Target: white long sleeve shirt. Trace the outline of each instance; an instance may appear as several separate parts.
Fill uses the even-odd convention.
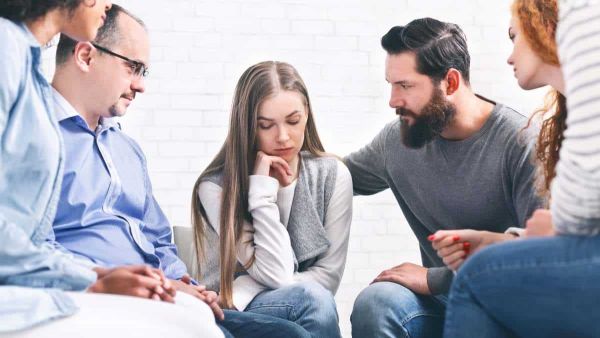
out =
[[[351,175],[343,163],[337,160],[337,174],[333,193],[327,210],[324,225],[327,237],[331,244],[328,250],[318,257],[314,265],[301,272],[294,272],[294,255],[289,235],[286,229],[288,222],[297,181],[285,187],[280,187],[277,180],[269,176],[251,175],[249,189],[249,210],[254,222],[244,222],[241,243],[237,251],[237,258],[240,263],[246,264],[254,254],[254,262],[247,271],[248,275],[240,276],[234,281],[233,292],[233,303],[238,310],[243,311],[256,295],[266,289],[276,289],[296,282],[309,281],[317,282],[335,294],[339,286],[344,270],[347,254],[352,213],[352,199],[353,195]],[[218,235],[219,233],[222,188],[214,183],[206,181],[199,185],[199,198],[207,213],[208,220]]]

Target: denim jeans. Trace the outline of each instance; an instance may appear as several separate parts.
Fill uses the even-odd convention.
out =
[[[309,333],[297,324],[290,321],[270,316],[247,312],[242,312],[231,310],[224,310],[225,316],[225,320],[217,323],[219,327],[227,338],[270,338],[275,337],[298,338],[310,338]]]
[[[442,333],[446,300],[446,295],[434,296],[425,296],[416,294],[402,285],[391,282],[379,282],[370,285],[361,292],[355,301],[353,311],[351,315],[352,331],[352,337],[367,337],[380,338],[409,337],[413,338],[417,337],[430,338],[441,337]]]
[[[458,337],[462,338],[477,337],[600,337],[600,236],[589,237],[577,236],[555,236],[557,237],[518,240],[488,247],[472,257],[460,268],[452,286],[449,302],[445,327],[445,337]]]
[[[314,282],[301,282],[274,290],[265,291],[256,296],[244,311],[248,312],[272,316],[288,320],[297,324],[304,328],[314,338],[334,338],[341,337],[338,321],[338,316],[335,301],[331,292],[319,284]],[[284,335],[278,334],[277,337],[284,337]]]

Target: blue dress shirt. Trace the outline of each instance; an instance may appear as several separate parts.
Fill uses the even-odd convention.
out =
[[[61,194],[54,223],[54,229],[57,245],[100,266],[111,267],[122,265],[145,264],[162,269],[168,278],[179,279],[187,272],[183,262],[178,258],[176,246],[172,242],[172,231],[169,223],[153,195],[144,154],[137,143],[121,131],[120,125],[112,119],[101,119],[96,130],[90,130],[86,122],[61,94],[55,91],[54,99],[56,113],[65,145],[65,167]]]
[[[62,177],[62,145],[56,119],[53,114],[52,89],[41,72],[41,47],[26,26],[0,18],[0,332],[18,330],[54,318],[71,314],[77,309],[68,296],[59,290],[83,290],[96,280],[96,273],[72,255],[57,250],[45,241],[52,236],[52,225],[60,192]]]

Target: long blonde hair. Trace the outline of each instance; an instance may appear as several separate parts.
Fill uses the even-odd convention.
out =
[[[241,235],[244,221],[252,221],[248,208],[249,176],[254,165],[257,150],[257,120],[260,104],[280,90],[297,92],[303,97],[308,116],[302,149],[320,157],[325,152],[317,132],[306,86],[295,68],[287,63],[268,61],[251,66],[243,73],[237,84],[231,109],[229,132],[220,151],[196,181],[192,195],[192,220],[197,259],[199,263],[205,260],[205,250],[211,250],[206,244],[207,214],[198,196],[199,185],[209,176],[222,171],[222,195],[220,217],[220,293],[221,305],[226,308],[233,308],[232,294],[234,274],[237,266],[236,251]],[[253,259],[248,262],[242,262],[247,269],[253,263]]]

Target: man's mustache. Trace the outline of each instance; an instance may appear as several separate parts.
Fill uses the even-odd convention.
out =
[[[415,113],[413,111],[403,108],[396,108],[396,114],[399,116],[406,116],[410,117],[415,118],[417,117]]]
[[[136,93],[134,92],[130,93],[129,93],[121,95],[122,98],[125,98],[131,101],[133,101],[135,99]]]

